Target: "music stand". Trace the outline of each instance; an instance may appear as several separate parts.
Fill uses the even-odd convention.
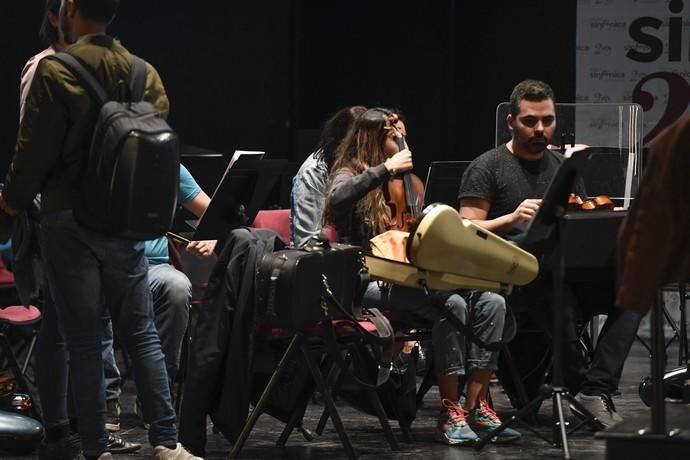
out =
[[[221,248],[227,236],[232,229],[250,224],[260,209],[266,206],[270,195],[286,165],[287,160],[263,160],[244,163],[240,169],[229,165],[214,192],[208,207],[200,219],[193,237],[194,240],[206,240],[215,239],[219,241],[217,247]]]
[[[515,422],[530,414],[541,405],[544,400],[552,397],[553,407],[553,428],[552,439],[547,438],[528,425],[530,430],[544,440],[554,445],[561,445],[564,459],[570,459],[563,409],[563,397],[586,417],[570,431],[571,433],[588,423],[595,421],[595,417],[572,396],[564,386],[562,365],[564,344],[563,337],[563,309],[565,305],[564,285],[565,265],[561,242],[563,241],[561,230],[567,208],[568,197],[577,179],[582,173],[591,152],[586,149],[576,152],[569,158],[564,159],[545,192],[540,208],[530,224],[524,238],[518,245],[534,254],[552,255],[555,262],[553,269],[554,293],[553,324],[553,347],[551,377],[551,384],[543,386],[538,397],[529,402],[510,419],[482,437],[475,446],[478,451],[488,442]]]
[[[574,152],[569,158],[565,158],[552,179],[543,196],[541,206],[530,224],[523,238],[517,241],[521,248],[533,253],[542,254],[549,252],[555,248],[558,242],[557,231],[557,220],[566,213],[568,198],[575,184],[577,177],[581,176],[590,155],[589,148]]]
[[[459,188],[464,171],[472,161],[435,161],[430,163],[425,183],[426,184],[424,194],[425,202],[430,204],[440,202],[457,209],[459,204],[458,195]]]

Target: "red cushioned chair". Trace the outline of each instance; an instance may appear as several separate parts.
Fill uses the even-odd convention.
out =
[[[26,373],[32,357],[37,335],[35,327],[28,328],[25,326],[33,326],[40,322],[41,312],[34,306],[25,307],[21,305],[16,305],[18,298],[16,291],[14,274],[8,269],[0,257],[0,287],[2,303],[10,306],[0,306],[0,350],[2,350],[2,359],[0,359],[0,368],[6,367],[11,371],[19,390],[31,398],[28,402],[24,401],[23,404],[31,403],[31,407],[21,407],[25,410],[30,409],[35,417],[40,420],[41,416],[40,410],[34,402],[26,377]],[[20,366],[17,354],[24,354],[24,362]]]
[[[280,236],[284,243],[289,245],[293,242],[291,241],[290,220],[290,209],[278,209],[274,210],[262,210],[258,212],[251,227],[260,228],[265,228],[273,230]],[[326,239],[331,242],[338,242],[338,237],[337,233],[333,227],[328,226],[323,229]]]
[[[262,210],[258,212],[253,222],[252,227],[270,229],[276,232],[287,246],[291,243],[290,220],[290,209],[277,209],[275,210]]]

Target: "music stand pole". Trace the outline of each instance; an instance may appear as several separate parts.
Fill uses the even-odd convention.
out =
[[[568,391],[564,386],[563,371],[564,332],[563,313],[565,306],[564,284],[565,272],[565,266],[560,235],[558,235],[558,247],[556,257],[556,266],[553,274],[554,281],[553,330],[552,372],[551,393],[553,397],[552,416],[552,422],[559,421],[553,425],[553,433],[552,437],[554,444],[562,446],[564,459],[570,459],[562,402],[563,397],[570,399]],[[558,224],[560,228],[560,218]]]

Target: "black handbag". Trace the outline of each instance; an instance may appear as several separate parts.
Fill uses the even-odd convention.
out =
[[[331,244],[326,241],[314,239],[303,248],[282,250],[267,254],[259,262],[256,276],[257,302],[262,326],[295,330],[303,330],[314,326],[324,318],[323,291],[324,279],[338,303],[355,317],[362,316],[359,309],[363,288],[363,279],[365,275],[363,254],[360,247],[340,244]]]

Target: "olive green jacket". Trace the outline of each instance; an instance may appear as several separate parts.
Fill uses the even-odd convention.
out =
[[[13,209],[22,210],[40,191],[42,212],[47,212],[71,209],[73,200],[77,199],[78,179],[88,152],[95,123],[100,107],[71,73],[58,61],[46,58],[39,63],[25,103],[25,112],[20,124],[14,158],[10,166],[2,193],[5,202]],[[115,39],[106,35],[86,35],[64,51],[80,59],[95,76],[112,98],[122,100],[125,95],[132,59],[132,55]],[[148,69],[144,99],[152,103],[162,116],[167,117],[169,104],[162,81],[154,67],[147,63]]]

